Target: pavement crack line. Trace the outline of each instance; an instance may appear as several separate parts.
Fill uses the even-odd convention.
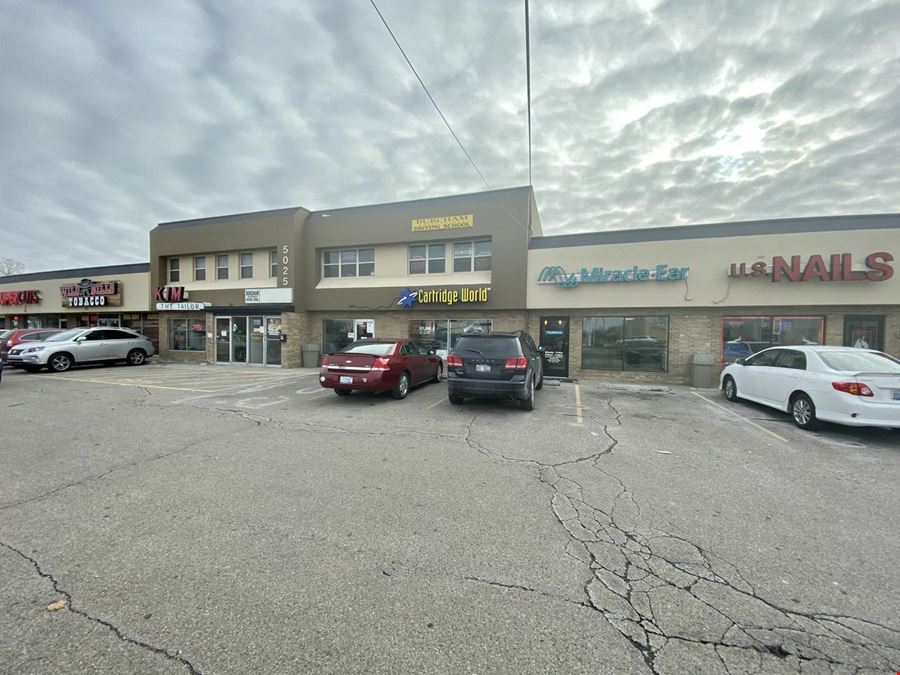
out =
[[[9,503],[0,505],[0,511],[44,500],[65,490],[98,480],[115,473],[167,458],[176,455],[204,442],[213,441],[226,434],[222,433],[211,437],[200,438],[174,450],[114,467],[98,474],[89,476],[57,487],[35,496]]]
[[[608,448],[575,460],[554,464],[506,457],[476,439],[477,415],[468,422],[464,441],[468,447],[493,460],[510,463],[522,469],[537,469],[537,479],[551,490],[549,508],[570,539],[563,552],[590,570],[584,586],[586,602],[639,651],[651,673],[660,673],[660,662],[677,643],[711,649],[709,669],[725,673],[744,672],[746,657],[758,662],[760,673],[783,668],[785,664],[800,673],[804,663],[824,669],[869,669],[888,672],[900,661],[900,629],[859,617],[791,609],[762,597],[737,566],[664,526],[654,525],[649,514],[644,514],[632,490],[614,473],[601,465],[619,441],[607,428]],[[610,403],[621,426],[621,412]],[[526,591],[534,589],[492,582]]]
[[[464,580],[504,589],[531,593],[576,606],[589,609],[593,609],[589,603],[585,600],[579,601],[553,594],[548,592],[518,584],[514,584],[484,579],[473,576],[465,576]]]
[[[44,570],[38,561],[17,548],[0,541],[0,546],[17,555],[29,563],[42,578],[49,580],[55,592],[66,598],[66,610],[82,618],[106,628],[119,640],[160,656],[168,660],[184,666],[191,675],[202,675],[202,671],[189,660],[180,655],[180,649],[174,653],[169,649],[157,646],[143,640],[126,635],[122,629],[107,620],[97,617],[76,607],[73,596],[69,592],[62,588],[58,580],[51,574]]]

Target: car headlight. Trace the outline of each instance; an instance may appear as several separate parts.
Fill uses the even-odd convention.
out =
[[[45,346],[35,346],[27,349],[26,349],[24,353],[32,353],[41,351],[45,349]]]

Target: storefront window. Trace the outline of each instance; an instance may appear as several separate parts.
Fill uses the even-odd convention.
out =
[[[453,319],[451,320],[409,320],[409,338],[427,349],[435,349],[442,358],[446,358],[447,354],[452,350],[461,335],[490,333],[492,329],[492,319]]]
[[[613,317],[585,317],[582,326],[582,369],[660,371],[667,371],[668,316],[632,317],[611,316]]]
[[[884,315],[871,315],[867,316],[857,315],[847,315],[844,321],[844,335],[843,344],[846,346],[883,351]]]
[[[772,316],[744,316],[742,317],[724,317],[722,332],[723,339],[722,354],[723,364],[733,363],[740,358],[746,358],[763,349],[776,345],[822,344],[824,340],[824,317]]]
[[[169,349],[173,351],[194,351],[205,352],[205,322],[201,319],[181,319],[169,318],[168,323]]]
[[[353,319],[325,319],[323,322],[323,353],[327,354],[337,352],[355,340],[355,336],[354,323]]]

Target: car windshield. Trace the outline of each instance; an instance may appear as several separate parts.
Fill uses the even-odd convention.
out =
[[[519,353],[515,337],[461,337],[458,341],[454,350],[454,353],[464,356],[478,355],[486,357],[499,357],[506,358],[517,356]]]
[[[835,370],[854,372],[887,373],[900,373],[900,363],[888,357],[878,353],[862,351],[823,351],[817,353],[826,365]]]
[[[355,342],[340,350],[340,353],[345,353],[364,354],[376,356],[387,356],[393,354],[396,343],[392,341],[390,342],[367,341]]]
[[[45,342],[64,342],[72,339],[86,330],[84,329],[70,329],[46,338]]]

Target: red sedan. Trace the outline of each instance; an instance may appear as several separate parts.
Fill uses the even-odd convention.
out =
[[[368,339],[354,342],[340,351],[325,356],[320,367],[320,382],[323,387],[334,389],[336,394],[347,397],[353,390],[378,392],[391,391],[395,399],[405,399],[410,387],[425,382],[440,382],[443,366],[442,361],[433,350],[427,350],[406,339]]]

